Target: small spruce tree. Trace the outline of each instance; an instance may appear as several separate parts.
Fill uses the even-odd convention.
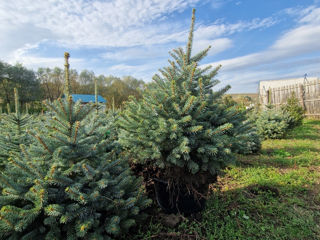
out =
[[[287,113],[280,109],[278,109],[271,105],[272,106],[269,106],[260,113],[256,121],[257,129],[260,136],[265,139],[280,139],[284,137],[288,132],[289,130],[289,122],[293,121],[292,117]]]
[[[58,100],[52,104],[47,103],[47,107],[51,112],[41,128],[30,131],[30,135],[36,140],[29,148],[21,144],[21,152],[12,152],[6,171],[0,174],[0,184],[3,189],[0,198],[0,238],[8,239],[113,239],[126,232],[144,216],[140,211],[151,203],[145,196],[140,180],[132,176],[126,160],[120,155],[121,150],[115,141],[116,134],[114,128],[105,123],[106,117],[96,113],[94,104],[83,105],[79,102],[74,103],[68,89],[67,99]]]
[[[118,122],[120,127],[119,141],[127,150],[134,162],[158,168],[161,176],[176,184],[183,183],[190,185],[194,189],[199,189],[199,185],[213,181],[220,170],[234,161],[234,154],[242,144],[238,143],[252,131],[252,124],[246,121],[245,113],[223,103],[222,96],[231,86],[227,86],[215,92],[212,88],[220,82],[214,78],[221,66],[213,69],[209,66],[200,68],[199,63],[208,53],[210,47],[192,56],[192,45],[194,28],[195,10],[193,10],[192,19],[186,50],[179,48],[170,53],[174,61],[169,60],[169,66],[159,70],[162,75],[156,74],[153,78],[153,82],[148,85],[148,89],[143,94],[143,98],[139,101],[133,98],[127,103],[123,113]]]
[[[282,110],[289,115],[288,124],[289,129],[292,129],[297,126],[301,125],[304,117],[305,111],[301,105],[300,106],[299,101],[295,96],[294,92],[292,92],[291,96],[287,99],[287,103],[281,107]]]
[[[20,151],[19,145],[22,144],[28,145],[31,139],[26,135],[26,130],[30,125],[31,120],[31,116],[27,114],[21,114],[20,109],[18,90],[14,87],[15,107],[15,113],[2,114],[2,117],[0,121],[0,168],[3,169],[8,160],[11,151],[16,152]]]

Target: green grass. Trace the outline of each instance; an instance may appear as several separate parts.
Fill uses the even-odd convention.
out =
[[[261,154],[250,156],[239,156],[237,164],[227,169],[216,184],[211,186],[211,195],[207,203],[206,209],[203,213],[201,221],[185,219],[176,229],[169,229],[163,226],[155,216],[146,227],[142,227],[131,239],[224,239],[228,240],[237,239],[280,239],[305,240],[320,239],[320,121],[312,120],[306,120],[303,125],[295,129],[284,140],[268,140],[263,142]],[[160,233],[171,232],[175,234],[169,238],[160,237]]]

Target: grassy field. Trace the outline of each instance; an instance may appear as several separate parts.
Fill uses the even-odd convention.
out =
[[[274,239],[279,240],[284,239],[304,240],[320,239],[320,121],[312,120],[306,120],[302,126],[297,128],[282,140],[264,140],[261,154],[252,156],[239,156],[237,165],[233,166],[226,170],[217,183],[211,186],[211,196],[207,203],[207,207],[200,220],[194,220],[184,219],[177,228],[171,229],[163,226],[157,217],[152,218],[148,226],[144,226],[132,239],[224,239],[228,240],[237,239]]]

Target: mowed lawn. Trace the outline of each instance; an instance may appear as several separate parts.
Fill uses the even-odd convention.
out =
[[[157,217],[153,217],[148,225],[141,228],[138,234],[133,235],[131,239],[224,239],[228,240],[237,239],[274,239],[278,240],[285,239],[304,240],[320,239],[320,120],[306,120],[303,125],[293,130],[284,140],[265,140],[262,145],[262,151],[259,155],[245,156],[239,156],[237,164],[227,169],[216,184],[211,185],[211,196],[207,203],[207,209],[203,212],[201,220],[184,219],[177,228],[171,229],[163,226]]]

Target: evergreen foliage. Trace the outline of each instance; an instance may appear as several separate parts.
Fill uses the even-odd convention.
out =
[[[27,136],[26,131],[27,128],[30,127],[31,120],[31,116],[27,114],[21,114],[20,110],[20,106],[18,94],[18,90],[14,87],[15,103],[15,113],[2,114],[0,121],[0,168],[3,169],[8,160],[11,151],[16,152],[20,151],[19,145],[22,144],[28,145],[31,139]]]
[[[140,101],[133,98],[127,104],[122,115],[119,120],[120,131],[119,138],[120,143],[126,148],[134,161],[161,169],[160,173],[176,182],[182,181],[197,185],[203,178],[206,183],[211,176],[215,176],[220,170],[234,161],[234,153],[240,151],[239,147],[245,147],[240,142],[249,136],[252,129],[252,124],[246,120],[245,112],[224,104],[221,97],[231,86],[227,86],[218,91],[211,90],[220,82],[214,78],[221,66],[212,69],[211,66],[200,68],[199,63],[208,53],[210,47],[192,56],[192,46],[194,26],[194,10],[186,51],[181,48],[174,50],[170,54],[173,60],[169,60],[169,66],[159,70],[161,74],[156,74],[153,78],[153,82],[149,84]]]
[[[114,129],[108,124],[104,124],[106,116],[94,113],[95,105],[82,105],[78,102],[73,104],[72,97],[64,100],[59,100],[52,104],[46,104],[53,116],[48,116],[42,127],[29,132],[34,137],[35,141],[29,148],[21,144],[21,152],[12,152],[6,171],[0,175],[0,184],[3,189],[0,198],[0,235],[2,239],[112,239],[124,233],[139,220],[145,216],[139,212],[151,202],[144,195],[144,190],[139,179],[131,175],[127,162],[120,154],[121,150],[114,140],[115,136]]]
[[[262,139],[258,132],[257,128],[253,126],[255,125],[253,121],[246,119],[249,117],[245,114],[239,114],[238,112],[238,115],[236,119],[231,119],[230,121],[233,125],[232,133],[231,137],[235,138],[234,139],[232,143],[231,150],[235,153],[247,155],[250,154],[254,154],[260,151],[261,149],[261,141]]]
[[[295,96],[293,92],[292,95],[287,99],[287,103],[283,106],[282,105],[282,110],[286,113],[287,113],[289,117],[288,122],[287,120],[289,129],[292,129],[297,126],[300,126],[304,117],[305,110],[303,108],[299,103],[298,99]]]
[[[277,109],[271,106],[269,106],[269,107],[261,112],[257,119],[256,123],[258,131],[261,137],[262,137],[266,139],[276,139],[283,138],[286,134],[289,128],[289,124],[292,120],[291,116],[287,113],[281,110],[282,109]]]
[[[238,114],[238,118],[236,120],[234,124],[235,126],[240,123],[242,127],[246,126],[245,130],[244,129],[235,131],[235,136],[240,139],[234,143],[232,147],[233,151],[240,154],[253,154],[259,152],[261,148],[261,138],[257,131],[256,127],[253,126],[256,120],[253,117],[255,113],[255,109],[251,108],[246,108],[242,101],[240,104],[233,100],[231,96],[227,95],[222,98],[224,104],[232,111],[237,110],[244,113],[242,114]],[[237,135],[236,133],[240,132],[244,132],[244,131],[248,134],[243,134]]]

